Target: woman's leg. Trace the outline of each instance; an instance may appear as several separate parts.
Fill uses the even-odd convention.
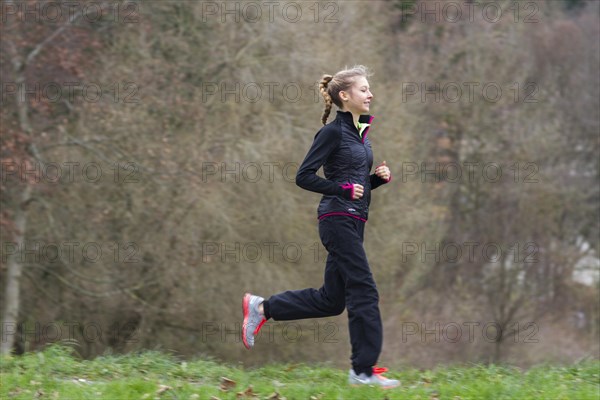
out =
[[[254,345],[254,337],[258,332],[265,321],[270,318],[277,320],[288,320],[334,316],[342,313],[345,307],[345,282],[340,271],[339,266],[334,257],[329,253],[326,264],[323,285],[319,290],[312,288],[283,292],[272,296],[267,300],[249,293],[244,296],[243,301],[244,322],[242,330],[243,342],[248,349]],[[321,232],[321,223],[319,227]]]
[[[353,368],[356,374],[366,373],[369,377],[372,373],[372,368],[376,363],[381,351],[383,338],[382,323],[378,304],[379,296],[368,262],[363,246],[364,222],[350,217],[332,218],[332,228],[327,231],[324,243],[338,266],[345,284],[346,304],[348,312],[350,337],[352,349],[351,359]]]
[[[324,284],[320,289],[308,288],[307,289],[286,291],[272,296],[263,303],[266,318],[270,317],[276,320],[292,320],[310,318],[328,317],[341,314],[345,308],[344,282],[340,273],[339,268],[330,253],[327,258],[324,276]]]

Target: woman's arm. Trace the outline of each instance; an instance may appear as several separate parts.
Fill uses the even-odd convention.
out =
[[[349,184],[344,185],[320,177],[316,174],[318,170],[326,161],[329,156],[339,145],[341,141],[341,132],[337,129],[328,129],[322,128],[315,136],[313,143],[298,171],[296,177],[296,184],[300,187],[307,190],[327,195],[337,195],[342,196],[348,199],[352,199],[354,190],[353,185]]]

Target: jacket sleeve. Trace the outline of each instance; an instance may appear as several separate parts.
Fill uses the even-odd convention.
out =
[[[341,196],[347,199],[352,199],[353,195],[353,187],[349,182],[343,185],[320,177],[316,174],[319,169],[326,161],[329,156],[339,145],[341,141],[341,132],[336,129],[321,129],[315,136],[313,143],[298,171],[296,177],[296,184],[300,187],[307,190],[327,195],[336,195]]]

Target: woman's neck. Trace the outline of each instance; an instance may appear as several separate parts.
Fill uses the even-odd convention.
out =
[[[342,109],[343,112],[349,112],[352,114],[354,126],[358,129],[359,119],[361,114],[357,114],[345,109]]]

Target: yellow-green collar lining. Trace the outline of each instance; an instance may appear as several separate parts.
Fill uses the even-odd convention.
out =
[[[359,132],[360,137],[362,138],[362,134],[365,129],[371,125],[368,123],[364,123],[358,122],[358,126],[357,128]]]

